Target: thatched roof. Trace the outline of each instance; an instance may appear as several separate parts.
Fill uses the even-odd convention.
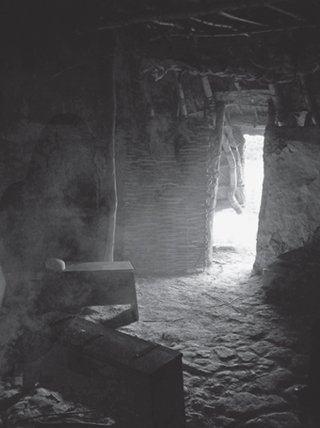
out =
[[[60,36],[67,33],[83,39],[96,35],[107,34],[111,31],[125,36],[129,42],[128,51],[138,51],[141,57],[159,60],[171,60],[200,71],[218,73],[221,77],[240,76],[246,81],[255,80],[266,84],[276,81],[291,81],[297,73],[315,73],[320,67],[320,50],[318,43],[320,32],[320,1],[314,0],[120,0],[5,0],[0,7],[0,26],[1,38],[10,41],[7,32],[14,38],[18,32],[22,38],[28,32],[34,32],[33,42],[41,31],[57,32]]]

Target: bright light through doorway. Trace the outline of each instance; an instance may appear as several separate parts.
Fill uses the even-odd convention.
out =
[[[260,208],[261,200],[263,177],[263,136],[259,136],[245,135],[246,144],[245,153],[245,178],[246,200],[246,206],[241,215],[237,214],[232,208],[223,210],[216,213],[214,219],[213,231],[214,245],[216,248],[221,247],[231,247],[237,250],[255,255],[259,212]]]

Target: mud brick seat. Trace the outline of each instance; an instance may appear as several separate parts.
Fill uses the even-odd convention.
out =
[[[80,401],[87,405],[94,406],[116,419],[117,427],[126,428],[185,428],[185,420],[181,353],[176,351],[100,325],[77,317],[66,328],[59,341],[49,353],[26,367],[24,377],[26,385],[38,382],[42,385],[61,392],[65,397]]]

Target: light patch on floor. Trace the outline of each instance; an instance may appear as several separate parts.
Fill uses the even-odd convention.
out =
[[[241,428],[261,426],[294,428],[302,428],[297,418],[298,410],[292,399],[294,388],[305,380],[308,359],[306,341],[306,332],[311,327],[296,314],[292,316],[284,316],[274,307],[264,302],[260,277],[254,276],[250,277],[243,271],[240,253],[229,253],[228,257],[236,256],[226,264],[214,263],[209,271],[189,276],[153,278],[137,278],[137,288],[140,317],[139,321],[123,328],[122,331],[183,352],[183,363],[187,428]],[[272,414],[275,421],[258,424],[257,418],[268,419]]]

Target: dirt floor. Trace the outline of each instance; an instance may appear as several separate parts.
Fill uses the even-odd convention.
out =
[[[121,329],[126,332],[183,352],[183,369],[187,428],[319,428],[319,424],[310,425],[300,421],[307,417],[298,406],[295,388],[305,383],[310,349],[310,315],[298,314],[281,307],[266,303],[261,278],[251,275],[253,253],[221,248],[215,252],[212,268],[206,272],[188,276],[160,278],[136,278],[140,316],[141,320]],[[102,422],[108,426],[115,426],[108,418],[102,419],[90,410],[80,409],[78,405],[67,402],[57,393],[40,388],[34,394],[24,397],[6,412],[0,410],[0,426],[12,427],[25,426],[26,421],[61,422],[62,417],[70,423],[79,421]],[[0,384],[0,400],[13,396],[21,390]]]
[[[215,254],[212,268],[206,272],[190,276],[161,278],[137,278],[138,297],[140,320],[123,330],[183,352],[185,394],[188,428],[208,427],[212,428],[229,427],[296,428],[304,426],[299,421],[299,412],[294,388],[305,382],[308,362],[310,318],[306,315],[290,313],[265,302],[261,277],[251,276],[253,253],[220,248]]]

